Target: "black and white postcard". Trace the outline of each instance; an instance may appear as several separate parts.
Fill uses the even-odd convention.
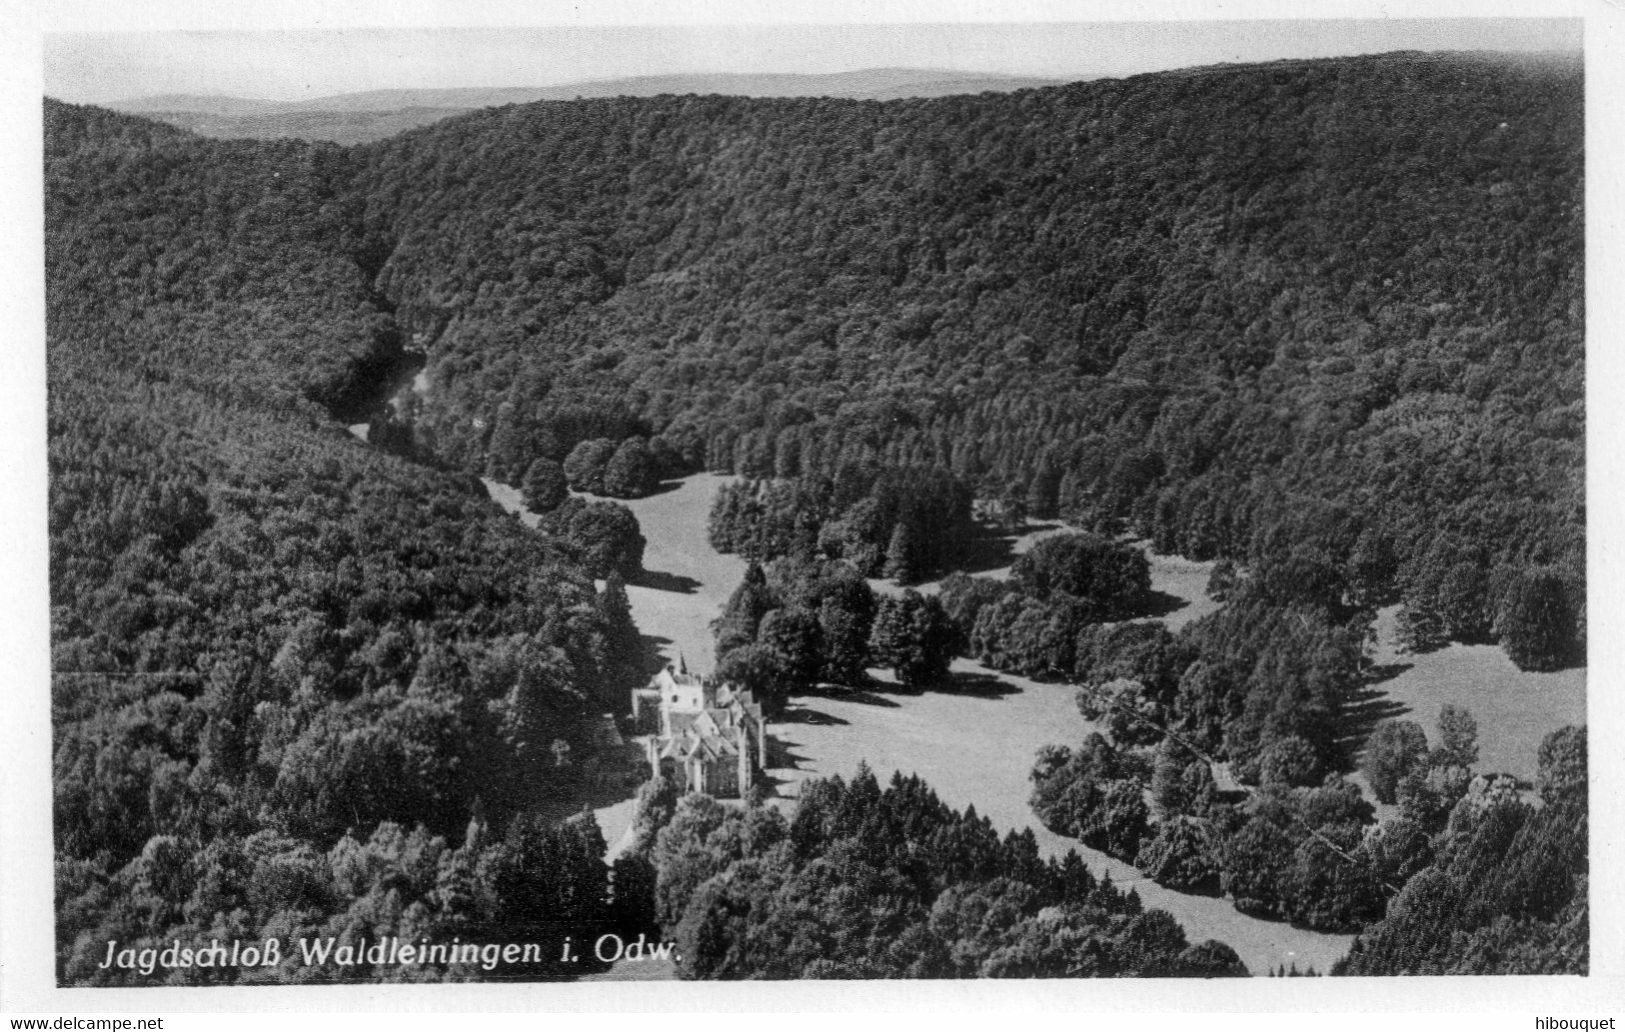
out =
[[[840,979],[851,1001],[923,978],[953,999],[970,979],[1026,979],[1081,1006],[1369,1007],[1374,996],[1439,1008],[1437,975],[1467,1008],[1521,985],[1552,1019],[1590,1019],[1619,978],[1617,912],[1590,906],[1611,870],[1590,819],[1609,799],[1588,747],[1589,664],[1614,654],[1588,507],[1618,449],[1588,434],[1588,362],[1609,345],[1587,313],[1598,279],[1593,141],[1608,19],[1586,10],[1315,14],[1120,6],[1096,17],[962,8],[942,16],[662,17],[607,9],[503,22],[309,18],[43,24],[22,210],[39,234],[21,257],[43,284],[11,346],[32,362],[33,535],[17,559],[27,627],[9,697],[20,718],[4,930],[38,984],[14,999],[303,1008],[344,994],[547,1010],[556,1001],[694,1001],[694,980],[775,981],[754,1006],[827,1004],[810,982]]]

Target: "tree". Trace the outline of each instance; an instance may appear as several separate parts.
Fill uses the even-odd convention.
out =
[[[536,935],[562,929],[575,934],[586,932],[592,923],[603,921],[603,901],[608,872],[602,861],[603,852],[602,837],[594,823],[595,844],[591,836],[545,820],[534,814],[520,814],[513,819],[503,839],[480,852],[475,867],[476,892],[487,896],[489,912],[500,913],[503,927],[517,933]]]
[[[559,729],[569,726],[570,714],[566,706],[579,704],[572,670],[562,650],[537,641],[519,639],[508,644],[505,655],[492,657],[490,679],[506,683],[506,693],[490,707],[498,721],[499,735],[509,750],[518,780],[509,786],[516,791],[536,792],[555,779],[545,768],[557,766],[554,745],[560,740]]]
[[[1478,760],[1477,723],[1469,711],[1452,703],[1446,703],[1441,708],[1438,719],[1440,743],[1429,765],[1451,765],[1470,769]]]
[[[562,468],[572,489],[595,494],[604,494],[604,476],[606,468],[616,452],[615,444],[606,437],[580,441],[565,458]]]
[[[758,628],[757,643],[777,654],[780,673],[786,682],[785,691],[805,690],[815,684],[822,665],[820,626],[817,617],[806,610],[794,607],[772,609],[763,618]]]
[[[1587,728],[1570,725],[1550,733],[1542,741],[1538,754],[1537,786],[1543,800],[1550,804],[1573,802],[1584,808],[1588,794]]]
[[[1224,892],[1231,896],[1235,909],[1250,915],[1265,917],[1273,916],[1281,902],[1281,887],[1284,875],[1292,859],[1296,843],[1271,821],[1259,816],[1251,817],[1234,833],[1225,838],[1220,849],[1221,883]]]
[[[1538,569],[1526,571],[1513,584],[1494,628],[1508,656],[1523,670],[1557,670],[1572,661],[1575,643],[1576,621],[1564,581],[1555,571]]]
[[[594,577],[606,577],[614,570],[625,578],[632,579],[642,572],[642,559],[646,541],[633,513],[620,503],[591,501],[571,497],[551,512],[544,515],[540,525],[546,530],[563,538],[578,550],[583,563]]]
[[[1444,621],[1430,601],[1408,597],[1397,612],[1396,635],[1398,650],[1403,653],[1419,654],[1435,651],[1445,646],[1450,641]]]
[[[559,463],[545,457],[534,460],[525,472],[522,485],[522,495],[526,508],[535,513],[543,513],[553,510],[568,497],[568,482],[562,467]]]
[[[1374,608],[1388,603],[1393,597],[1395,578],[1399,568],[1388,533],[1374,526],[1363,531],[1357,540],[1348,560],[1348,584],[1352,601],[1357,605]]]
[[[732,650],[755,642],[761,619],[770,611],[777,607],[777,600],[767,584],[765,572],[759,563],[753,561],[748,564],[740,584],[729,597],[715,626],[718,641],[717,652],[720,657]]]
[[[751,692],[764,708],[769,716],[776,716],[782,712],[792,688],[805,687],[805,682],[798,682],[793,672],[789,667],[790,661],[783,652],[764,643],[752,642],[732,648],[722,654],[717,664],[716,673],[719,678]]]
[[[1082,604],[1098,619],[1110,619],[1131,615],[1142,605],[1150,589],[1149,561],[1140,549],[1094,534],[1065,534],[1043,539],[1029,551],[1018,557],[1012,567],[1011,578],[1023,591],[1039,599],[1048,599],[1052,592],[1068,596]]]
[[[1189,947],[1181,953],[1179,967],[1174,974],[1184,977],[1249,977],[1249,971],[1234,949],[1227,944],[1217,940],[1210,939]]]
[[[607,911],[609,928],[625,940],[641,934],[655,935],[659,931],[654,919],[656,871],[649,859],[642,853],[626,852],[617,858],[612,867],[611,882],[611,903]]]
[[[883,574],[901,584],[909,584],[918,580],[921,572],[920,549],[916,542],[918,533],[911,520],[902,519],[897,522],[889,542]]]
[[[1321,784],[1313,788],[1301,789],[1292,794],[1292,804],[1302,825],[1312,828],[1320,828],[1326,826],[1365,828],[1373,821],[1375,811],[1357,784],[1335,773],[1327,776]]]
[[[599,702],[606,712],[617,712],[625,709],[627,689],[641,686],[647,679],[643,638],[633,620],[624,580],[619,572],[612,570],[606,578],[603,590],[597,594],[596,609],[602,636],[601,656],[598,661],[603,689]]]
[[[1238,583],[1238,573],[1235,565],[1230,559],[1220,559],[1214,565],[1206,585],[1205,593],[1210,599],[1221,603],[1227,601],[1235,590]]]
[[[735,848],[740,843],[718,833],[727,824],[741,820],[740,815],[705,795],[691,793],[679,799],[673,817],[658,834],[651,857],[657,872],[655,919],[668,936],[674,932],[696,890],[708,879],[722,870],[739,855]]]
[[[1133,864],[1157,883],[1176,891],[1203,894],[1217,894],[1220,884],[1220,872],[1207,822],[1183,816],[1173,816],[1158,823],[1152,835],[1143,842]]]
[[[1352,861],[1341,854],[1354,854],[1359,845],[1360,830],[1356,825],[1322,827],[1317,835],[1304,837],[1295,850],[1283,873],[1282,898],[1284,917],[1318,930],[1333,931],[1353,931],[1382,916],[1385,894],[1368,865],[1357,859]],[[1340,851],[1334,851],[1326,839],[1336,843]]]
[[[644,854],[653,849],[657,835],[669,822],[676,811],[678,796],[675,785],[663,775],[656,775],[640,786],[635,798],[633,825],[634,836],[628,853]]]
[[[852,685],[864,680],[869,655],[868,646],[876,604],[871,594],[866,608],[855,609],[846,605],[843,599],[832,595],[824,597],[818,609],[819,636],[822,643],[822,668],[820,676],[825,680],[839,684]],[[868,591],[867,585],[862,585],[864,592]]]
[[[911,589],[897,597],[889,596],[880,598],[870,642],[872,658],[879,664],[892,667],[901,683],[911,687],[937,684],[946,679],[950,663],[959,643],[957,631],[936,597],[924,597]]]
[[[1298,736],[1290,736],[1272,741],[1263,751],[1258,761],[1260,785],[1301,787],[1317,784],[1324,768],[1321,759],[1309,742]]]
[[[1149,830],[1149,812],[1144,802],[1141,782],[1131,779],[1120,779],[1103,783],[1098,808],[1086,816],[1078,828],[1078,837],[1086,844],[1126,862],[1132,862]]]
[[[1435,855],[1431,838],[1425,828],[1409,818],[1400,816],[1381,823],[1367,838],[1363,847],[1363,854],[1369,858],[1376,876],[1384,882],[1401,886],[1417,873],[1431,864]]]
[[[632,437],[622,442],[604,468],[602,475],[602,493],[616,498],[639,498],[649,493],[656,485],[658,481],[656,468],[647,443],[642,437]]]
[[[1006,582],[982,577],[972,577],[961,571],[955,571],[941,581],[938,596],[945,609],[963,634],[968,638],[982,609],[1010,592],[1011,588]]]
[[[1186,766],[1195,761],[1196,757],[1173,737],[1164,737],[1156,749],[1150,786],[1153,800],[1161,813],[1166,816],[1187,813],[1192,800],[1187,794],[1187,784],[1184,775]]]
[[[1470,643],[1486,640],[1491,623],[1486,604],[1488,579],[1482,566],[1475,562],[1462,561],[1452,565],[1440,580],[1437,595],[1437,607],[1447,635],[1453,640]]]
[[[1401,808],[1401,814],[1431,834],[1442,829],[1456,804],[1466,793],[1473,779],[1471,771],[1465,768],[1448,766],[1426,768],[1417,765],[1401,778],[1395,790],[1395,796]]]
[[[1098,691],[1110,701],[1104,712],[1106,726],[1113,742],[1124,747],[1153,745],[1164,736],[1160,728],[1163,715],[1154,697],[1141,681],[1124,678],[1105,683]]]
[[[1054,519],[1058,514],[1061,474],[1047,455],[1039,464],[1029,481],[1026,499],[1026,508],[1031,515],[1039,519]]]
[[[1401,780],[1421,765],[1427,756],[1427,744],[1425,734],[1420,725],[1412,721],[1384,720],[1377,725],[1367,742],[1362,769],[1378,800],[1392,805],[1396,799],[1396,790]]]
[[[529,426],[518,414],[512,402],[504,401],[499,404],[494,418],[491,436],[486,449],[486,473],[499,482],[510,483],[525,471],[526,448]]]

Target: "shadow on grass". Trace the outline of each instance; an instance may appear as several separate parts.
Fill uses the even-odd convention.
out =
[[[700,581],[687,576],[663,572],[643,570],[629,584],[635,586],[665,592],[689,595],[694,594],[701,585]]]
[[[1160,590],[1153,590],[1147,593],[1144,604],[1136,615],[1140,618],[1162,618],[1186,607],[1190,604],[1187,600]]]
[[[977,532],[960,540],[956,545],[943,570],[932,576],[940,576],[957,570],[973,576],[1012,566],[1017,556],[1014,547],[1019,539],[1038,532],[1064,529],[1064,523],[1052,521],[1026,521],[1018,526],[999,528],[982,522]]]
[[[1237,806],[1244,804],[1249,799],[1249,792],[1243,788],[1235,789],[1220,789],[1215,791],[1213,797],[1216,802],[1224,805]]]
[[[933,684],[909,686],[895,682],[871,679],[861,687],[827,684],[798,692],[797,697],[817,697],[885,708],[895,708],[900,705],[891,697],[918,697],[926,693],[987,699],[995,699],[1021,693],[1023,689],[994,674],[981,671],[952,671],[945,680]]]
[[[780,721],[786,724],[806,724],[816,726],[848,726],[850,721],[821,711],[801,706],[797,706],[789,709],[781,716]]]
[[[572,768],[569,775],[551,786],[546,797],[534,799],[529,805],[549,820],[563,820],[580,814],[584,809],[595,810],[623,803],[635,795],[638,788],[648,777],[648,766],[641,761],[641,751],[627,750],[626,755],[608,760],[596,770],[590,770],[584,765]]]
[[[945,680],[931,684],[910,686],[894,682],[872,681],[866,694],[879,697],[877,704],[896,706],[883,696],[920,696],[928,693],[933,694],[991,699],[1022,693],[1022,689],[996,674],[980,671],[952,671]]]
[[[625,768],[606,772],[601,780],[584,777],[579,780],[576,796],[572,801],[577,812],[584,806],[595,810],[623,803],[635,795],[640,785],[648,779],[649,772],[646,764],[627,764]]]
[[[780,738],[770,737],[767,752],[769,761],[766,766],[772,768],[798,770],[803,769],[803,762],[809,758],[793,751],[791,745]],[[784,780],[774,779],[777,783],[782,784]]]
[[[984,533],[963,541],[951,559],[951,567],[972,576],[1011,566],[1015,558],[1014,545],[1017,535]]]
[[[827,684],[796,693],[802,697],[818,697],[886,708],[896,708],[899,704],[874,691],[858,688]],[[880,689],[887,689],[894,687],[873,682],[870,687]],[[908,694],[908,690],[903,689],[900,693]]]
[[[677,490],[683,486],[683,481],[679,479],[670,479],[659,483],[643,494],[632,497],[604,494],[597,494],[586,491],[576,491],[572,490],[572,494],[593,500],[621,502],[634,501],[666,494]]]
[[[978,698],[999,698],[1020,693],[1022,689],[992,674],[981,672],[954,671],[950,673],[948,680],[925,689],[940,694],[967,696]]]
[[[1366,684],[1376,684],[1392,680],[1412,668],[1415,664],[1405,663],[1374,664],[1367,672]]]
[[[1364,743],[1379,722],[1399,717],[1412,712],[1408,705],[1392,698],[1381,688],[1369,684],[1351,693],[1342,711],[1342,733],[1339,740],[1352,757],[1363,747]]]
[[[646,498],[666,494],[680,489],[683,485],[683,479],[669,479],[660,482],[642,496],[640,496]]]

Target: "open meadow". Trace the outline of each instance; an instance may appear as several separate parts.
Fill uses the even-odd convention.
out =
[[[1128,865],[1044,829],[1029,807],[1029,772],[1037,749],[1048,744],[1076,745],[1094,727],[1075,710],[1072,688],[1001,673],[961,657],[952,664],[952,684],[933,691],[907,690],[876,669],[873,684],[860,689],[830,688],[794,699],[783,720],[770,727],[776,746],[768,773],[782,806],[789,808],[806,778],[850,774],[866,762],[884,782],[894,771],[919,774],[952,807],[972,806],[1001,830],[1031,828],[1045,857],[1076,849],[1094,871],[1108,873],[1118,886],[1133,886],[1147,905],[1173,913],[1194,942],[1211,937],[1229,943],[1256,974],[1285,964],[1324,972],[1346,952],[1353,936],[1315,932],[1240,914],[1226,899],[1178,893],[1157,885]],[[1566,723],[1584,723],[1585,670],[1540,674],[1519,672],[1497,647],[1455,645],[1424,656],[1393,653],[1393,611],[1379,614],[1377,664],[1394,675],[1378,684],[1383,714],[1419,720],[1432,736],[1439,706],[1446,701],[1467,706],[1480,721],[1481,768],[1532,777],[1540,736]],[[671,662],[682,656],[694,670],[710,670],[714,652],[710,625],[745,572],[741,557],[716,553],[707,540],[706,522],[715,492],[732,478],[706,473],[684,478],[669,490],[629,502],[646,536],[645,577],[627,587],[633,614],[648,646]],[[1218,608],[1203,592],[1212,564],[1151,554],[1152,586],[1175,606],[1162,618],[1173,630]],[[633,815],[631,799],[595,811],[614,856],[623,848]],[[1047,523],[1011,541],[1012,555],[1065,528]],[[488,482],[493,498],[510,511],[520,511],[518,490]],[[660,977],[649,964],[634,970],[597,977]],[[900,592],[890,581],[874,580],[876,591]],[[980,574],[1003,579],[1008,566]],[[935,581],[916,586],[927,594],[938,589]]]

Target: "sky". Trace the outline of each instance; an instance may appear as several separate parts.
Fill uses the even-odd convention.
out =
[[[613,25],[568,24],[510,27],[307,27],[291,30],[48,31],[43,40],[45,93],[75,103],[110,102],[168,93],[213,94],[294,102],[371,89],[549,85],[650,74],[685,73],[837,72],[880,67],[930,68],[1081,79],[1218,63],[1384,52],[1403,49],[1581,50],[1583,25],[1579,19],[1526,18],[1358,19],[1331,20],[923,22]]]

